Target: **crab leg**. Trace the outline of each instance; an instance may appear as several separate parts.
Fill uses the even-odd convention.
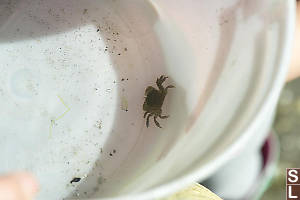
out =
[[[153,117],[153,114],[149,114],[147,117],[146,122],[147,129],[149,126],[149,119],[152,115]]]
[[[171,85],[167,86],[165,89],[166,94],[168,92],[166,91],[170,88],[175,88],[175,86]]]
[[[157,116],[154,116],[154,121],[157,127],[158,126],[160,128],[162,128],[157,120]]]
[[[150,112],[146,111],[144,114],[144,119],[146,116],[146,115]]]
[[[165,119],[169,117],[169,115],[165,116],[160,115],[158,116],[162,119]]]

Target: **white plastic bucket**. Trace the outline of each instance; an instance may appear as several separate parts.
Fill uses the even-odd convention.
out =
[[[242,0],[212,1],[172,0],[151,1],[129,0],[88,0],[82,1],[60,0],[7,0],[0,3],[0,56],[0,144],[1,172],[24,169],[31,171],[38,177],[42,187],[37,199],[83,199],[87,198],[120,200],[131,199],[154,199],[176,191],[194,181],[201,180],[209,176],[228,160],[245,148],[254,148],[262,143],[271,124],[279,94],[284,82],[290,54],[294,25],[294,0]],[[171,116],[167,119],[159,119],[163,129],[158,128],[150,119],[150,127],[146,128],[143,113],[144,93],[147,86],[155,86],[156,78],[162,75],[169,76],[164,85],[173,84],[176,88],[169,90],[162,108],[163,114]],[[70,182],[74,177],[81,178],[79,182]]]

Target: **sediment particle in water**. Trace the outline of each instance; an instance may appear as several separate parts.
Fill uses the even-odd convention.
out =
[[[127,112],[128,110],[128,103],[127,99],[123,96],[121,98],[121,109]]]
[[[74,178],[70,181],[71,185],[73,182],[78,182],[82,179],[80,178],[76,177]]]

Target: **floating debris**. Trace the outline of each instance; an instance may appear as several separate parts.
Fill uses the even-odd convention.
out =
[[[128,110],[128,103],[127,99],[123,96],[121,98],[121,109],[127,112]]]

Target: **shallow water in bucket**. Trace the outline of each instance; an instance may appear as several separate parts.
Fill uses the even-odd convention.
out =
[[[276,15],[277,5],[270,8],[269,1],[261,5],[258,14],[249,13],[249,9],[255,10],[258,0],[250,6],[235,0],[228,2],[212,1],[204,4],[201,0],[192,7],[186,10],[184,0],[168,6],[168,1],[157,2],[133,0],[129,1],[89,0],[85,1],[7,0],[0,3],[0,13],[6,13],[0,16],[0,58],[1,62],[0,85],[0,117],[4,123],[0,123],[0,157],[3,162],[0,166],[0,173],[21,169],[32,171],[38,178],[41,184],[41,190],[37,199],[45,200],[96,197],[108,197],[140,192],[161,185],[190,170],[190,164],[197,161],[197,166],[207,162],[211,158],[202,156],[209,151],[213,155],[216,143],[221,143],[220,148],[231,144],[240,135],[241,131],[256,111],[272,84],[272,74],[278,73],[273,67],[276,58],[278,41],[281,15]],[[155,126],[154,122],[150,119],[150,127],[146,129],[143,109],[144,93],[147,86],[155,86],[156,78],[161,75],[169,76],[164,85],[173,84],[176,88],[169,90],[162,109],[164,115],[170,115],[169,119],[159,119],[162,129]],[[265,11],[274,13],[272,20],[266,20]],[[266,59],[261,59],[266,52],[270,55]],[[197,16],[201,8],[201,18],[190,17]],[[240,119],[236,120],[236,113],[240,114]],[[75,178],[81,181],[69,183]],[[177,14],[182,7],[182,16]],[[241,76],[232,77],[233,73]],[[240,52],[241,48],[248,49]]]
[[[41,183],[42,188],[38,199],[54,199],[91,196],[95,193],[113,193],[129,178],[146,169],[153,161],[163,146],[161,137],[167,137],[171,142],[178,136],[181,124],[168,128],[167,124],[175,119],[161,120],[162,129],[157,128],[151,120],[148,130],[145,126],[142,107],[145,87],[154,85],[157,77],[168,74],[162,48],[157,33],[169,35],[168,27],[164,28],[155,10],[149,3],[136,1],[127,2],[95,1],[44,1],[37,0],[24,2],[14,1],[5,2],[11,11],[1,25],[0,49],[2,66],[0,78],[2,83],[0,104],[2,105],[1,119],[5,119],[5,123],[1,123],[1,146],[3,150],[0,154],[1,159],[6,161],[0,167],[2,172],[20,169],[24,169],[34,172]],[[170,96],[174,95],[170,89],[163,108],[163,113],[168,114],[170,110]],[[182,90],[171,77],[165,82],[177,85],[176,94]],[[69,183],[75,177],[82,178],[78,183]],[[162,134],[167,128],[174,133],[172,135]],[[165,37],[166,42],[175,43],[174,38]],[[176,39],[182,39],[175,34]],[[180,48],[187,49],[186,45]],[[143,161],[146,156],[148,161]]]

